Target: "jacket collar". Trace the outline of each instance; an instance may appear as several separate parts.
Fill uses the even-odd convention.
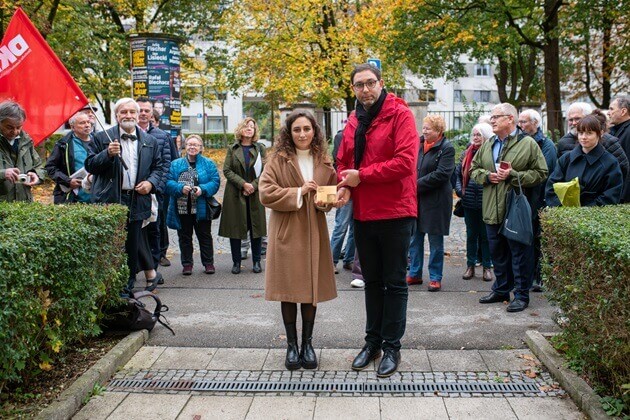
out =
[[[630,120],[628,120],[624,122],[611,127],[610,131],[613,136],[618,137],[620,136],[618,135],[630,126]]]
[[[573,162],[581,156],[585,156],[584,157],[590,166],[597,161],[604,154],[605,150],[600,142],[590,153],[586,154],[583,152],[582,148],[578,143],[570,153],[570,161]]]

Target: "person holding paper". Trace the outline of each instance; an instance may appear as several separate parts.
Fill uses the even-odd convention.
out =
[[[264,146],[258,143],[259,135],[259,129],[255,119],[247,117],[237,127],[235,131],[235,143],[228,148],[224,164],[223,171],[227,181],[223,201],[223,210],[220,222],[219,235],[230,239],[230,243],[233,266],[231,272],[238,275],[241,270],[241,241],[247,239],[248,231],[251,239],[253,267],[253,273],[262,273],[261,258],[262,239],[266,234],[266,217],[265,210],[260,202],[258,188],[259,178],[263,169],[266,152]]]
[[[580,206],[600,206],[619,203],[624,185],[622,174],[618,160],[603,147],[602,142],[603,133],[602,122],[606,117],[599,111],[586,116],[580,120],[577,126],[578,141],[580,146],[575,148],[570,152],[564,155],[559,159],[554,171],[547,181],[545,199],[548,206],[558,206],[562,204],[554,188],[554,183],[567,182],[577,177],[580,188]]]
[[[84,163],[88,153],[88,145],[92,139],[91,134],[93,130],[93,124],[85,111],[79,111],[68,120],[72,130],[56,143],[51,154],[46,163],[45,168],[49,176],[56,183],[53,193],[54,204],[60,204],[80,202],[85,203],[90,203],[90,194],[81,187],[82,180],[87,174],[84,168]]]
[[[268,163],[264,170],[259,182],[261,203],[271,210],[265,282],[265,299],[269,301],[280,301],[282,316],[287,338],[286,368],[292,370],[301,368],[316,369],[318,364],[312,340],[317,303],[334,299],[337,295],[328,230],[325,214],[334,205],[339,206],[348,202],[343,200],[327,204],[316,200],[317,187],[335,185],[336,175],[327,152],[327,147],[322,131],[311,113],[297,109],[287,117]],[[302,318],[302,335],[301,350],[298,351],[296,322],[298,302]]]

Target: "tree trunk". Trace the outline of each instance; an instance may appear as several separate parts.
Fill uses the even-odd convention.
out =
[[[355,99],[353,96],[349,95],[345,97],[345,99],[347,114],[350,115],[350,114],[355,108]]]
[[[564,129],[562,120],[561,105],[560,82],[560,55],[559,40],[554,32],[558,25],[558,5],[556,0],[545,0],[545,21],[543,25],[543,29],[545,34],[545,43],[543,47],[544,59],[544,73],[547,119],[547,127],[551,134],[555,141],[564,134]]]
[[[601,108],[606,109],[609,107],[611,98],[611,79],[614,69],[614,65],[611,61],[610,53],[611,45],[611,39],[612,25],[613,23],[609,17],[604,13],[603,20],[603,31],[602,54],[602,97]],[[607,12],[605,8],[603,12]]]

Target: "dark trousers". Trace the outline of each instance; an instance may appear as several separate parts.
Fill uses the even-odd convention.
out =
[[[541,229],[540,220],[538,216],[533,219],[533,228],[534,238],[533,240],[535,268],[534,267],[533,284],[542,285],[541,266],[541,259],[542,255],[541,246]]]
[[[140,245],[142,238],[142,220],[137,221],[128,221],[126,226],[127,232],[127,237],[125,243],[125,249],[127,256],[127,263],[129,270],[129,277],[127,286],[125,292],[130,293],[134,286],[138,269],[138,261]]]
[[[198,239],[200,250],[202,265],[214,264],[213,238],[211,232],[211,220],[204,220],[198,221],[195,215],[180,215],[181,229],[178,230],[178,234],[181,257],[181,262],[182,266],[187,265],[193,265],[193,228]]]
[[[363,222],[354,220],[354,235],[365,285],[366,327],[366,335],[365,340],[371,347],[398,350],[402,347],[400,341],[405,332],[408,295],[408,287],[405,279],[409,246],[416,220],[415,218],[398,219]]]
[[[250,235],[252,254],[252,262],[261,262],[262,237],[254,238],[253,233],[251,218],[249,197],[247,197],[246,200],[247,228]],[[230,243],[232,258],[234,264],[240,264],[241,260],[241,238],[230,238]]]
[[[474,267],[480,250],[482,264],[484,268],[490,268],[492,264],[491,259],[488,239],[485,224],[483,221],[481,209],[472,209],[464,208],[464,216],[466,228],[466,244],[467,266]]]
[[[497,279],[492,286],[492,290],[497,294],[509,296],[510,291],[514,291],[514,299],[529,302],[529,291],[531,287],[534,273],[534,248],[533,244],[528,246],[514,241],[509,240],[499,233],[501,227],[500,223],[495,225],[486,225],[491,254],[494,265],[494,273]]]
[[[159,259],[166,256],[167,251],[169,246],[169,241],[168,228],[166,224],[166,218],[168,213],[169,201],[170,201],[168,196],[164,196],[160,208],[159,217],[158,215],[160,246],[160,252]]]

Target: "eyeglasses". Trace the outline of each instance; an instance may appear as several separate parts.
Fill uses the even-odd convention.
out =
[[[502,114],[500,115],[493,115],[490,117],[490,121],[495,121],[502,117],[506,117],[511,115],[507,114]]]
[[[374,88],[378,82],[379,81],[374,79],[366,82],[359,82],[352,85],[353,89],[358,92],[363,91],[366,86],[369,90],[370,90]]]
[[[578,122],[583,118],[571,118],[567,120],[569,123],[575,122]]]

